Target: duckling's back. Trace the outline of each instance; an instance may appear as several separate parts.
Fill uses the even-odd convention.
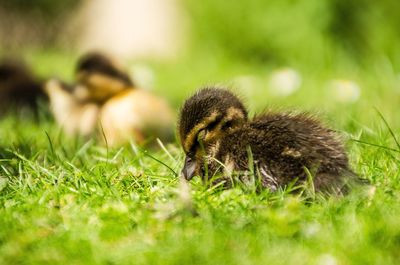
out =
[[[225,147],[221,149],[221,153],[232,154],[231,157],[240,158],[235,162],[238,169],[243,169],[248,168],[248,153],[247,148],[250,147],[254,162],[260,169],[264,176],[272,177],[278,186],[285,185],[293,181],[297,178],[304,181],[306,177],[305,167],[315,176],[314,182],[317,187],[323,189],[324,186],[332,186],[334,182],[339,181],[342,175],[350,174],[354,174],[349,168],[347,156],[342,143],[335,132],[325,127],[317,120],[306,114],[267,113],[255,118],[244,126],[240,130],[233,133],[226,138]]]

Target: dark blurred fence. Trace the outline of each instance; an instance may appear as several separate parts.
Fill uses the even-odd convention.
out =
[[[81,1],[77,0],[64,0],[60,1],[50,0],[0,0],[0,35],[1,47],[9,49],[11,48],[16,49],[28,46],[48,46],[55,45],[59,39],[65,25],[65,20],[77,5]]]

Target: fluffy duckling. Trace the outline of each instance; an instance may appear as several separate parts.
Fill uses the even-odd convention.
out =
[[[76,70],[76,84],[72,86],[56,80],[50,80],[46,85],[46,91],[50,98],[51,109],[57,122],[69,136],[79,135],[84,136],[96,135],[104,140],[108,145],[115,146],[133,140],[137,143],[142,144],[151,137],[157,137],[164,141],[169,141],[173,139],[173,130],[171,129],[174,115],[167,103],[163,100],[146,91],[135,88],[128,75],[108,57],[99,53],[88,53],[79,59]]]
[[[75,71],[76,82],[82,85],[75,90],[74,93],[78,98],[82,100],[91,101],[99,103],[103,103],[112,97],[121,92],[128,89],[132,89],[134,85],[130,77],[117,63],[107,56],[103,54],[95,52],[91,52],[83,55],[78,61]]]
[[[252,172],[260,181],[261,186],[274,191],[293,182],[301,183],[307,181],[307,170],[314,176],[313,183],[316,191],[332,191],[336,193],[341,193],[346,181],[355,175],[349,167],[347,156],[342,143],[335,132],[325,127],[315,118],[307,114],[297,114],[268,112],[250,119],[245,107],[239,99],[228,90],[215,88],[206,88],[200,90],[186,101],[181,111],[178,128],[180,140],[186,156],[182,174],[188,181],[195,176],[201,176],[205,182],[216,176],[216,183],[224,181],[226,187],[232,185],[232,176],[238,176],[241,181],[248,181]]]
[[[98,119],[100,108],[97,104],[93,103],[83,102],[79,100],[73,95],[73,90],[77,88],[55,79],[48,80],[45,85],[45,91],[49,97],[50,101],[50,108],[56,121],[63,129],[66,134],[70,136],[76,136],[78,135],[87,137],[94,133],[97,126]]]
[[[0,112],[5,112],[11,110],[16,110],[18,111],[26,109],[31,112],[32,112],[37,116],[39,100],[46,101],[47,99],[42,89],[42,82],[32,74],[30,70],[22,63],[16,61],[6,60],[0,64]]]
[[[50,97],[52,111],[56,120],[64,129],[68,135],[90,135],[97,131],[97,135],[104,140],[108,145],[113,146],[124,144],[132,140],[139,144],[143,144],[152,139],[159,138],[163,141],[171,141],[174,137],[172,126],[174,118],[174,114],[166,101],[144,90],[135,88],[128,75],[119,68],[107,57],[98,53],[89,53],[79,60],[77,68],[77,85],[69,86],[58,81],[54,80],[47,83],[46,90]]]
[[[81,57],[78,62],[76,73],[77,82],[82,86],[73,93],[79,98],[91,102],[95,102],[101,105],[101,109],[99,118],[102,134],[106,137],[105,141],[112,146],[123,144],[133,139],[136,143],[143,144],[147,140],[157,137],[164,141],[172,141],[174,135],[172,127],[174,115],[171,109],[165,100],[154,95],[149,92],[135,87],[132,81],[127,73],[111,59],[104,55],[99,53],[89,53]]]

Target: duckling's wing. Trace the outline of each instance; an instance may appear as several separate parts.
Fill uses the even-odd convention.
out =
[[[317,190],[330,189],[341,190],[345,183],[349,183],[356,178],[350,169],[348,163],[348,159],[342,143],[335,133],[331,130],[323,126],[319,121],[312,117],[305,114],[298,115],[281,113],[268,113],[255,118],[250,124],[249,135],[251,139],[251,145],[254,155],[259,161],[260,165],[260,169],[266,168],[263,177],[268,180],[270,175],[280,185],[286,185],[298,179],[300,181],[307,181],[307,170],[314,176],[314,185]]]

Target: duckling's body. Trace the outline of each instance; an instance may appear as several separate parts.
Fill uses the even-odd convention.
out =
[[[101,111],[100,120],[103,131],[107,141],[110,145],[117,145],[132,140],[138,143],[144,143],[145,141],[155,137],[159,138],[163,141],[171,141],[173,137],[172,123],[173,121],[173,113],[167,103],[162,99],[153,95],[145,90],[137,89],[133,89],[122,92],[115,96],[105,103]]]
[[[267,112],[250,120],[247,117],[247,112],[240,100],[229,91],[213,88],[201,90],[191,98],[187,100],[182,110],[179,129],[182,143],[187,156],[183,172],[186,178],[190,179],[195,175],[201,175],[205,180],[217,175],[222,175],[216,181],[225,181],[227,186],[231,184],[230,179],[237,174],[240,179],[246,181],[249,177],[249,172],[253,172],[256,178],[260,177],[260,182],[263,187],[274,190],[297,181],[303,182],[307,180],[307,169],[314,177],[314,186],[316,190],[332,190],[339,193],[346,181],[346,177],[354,176],[348,165],[348,159],[342,144],[335,132],[323,126],[319,121],[307,114],[295,114]]]
[[[129,76],[115,61],[103,54],[97,53],[88,53],[79,60],[76,71],[76,76],[78,83],[82,85],[80,89],[74,92],[75,95],[84,95],[77,98],[85,99],[85,101],[94,102],[101,106],[101,110],[99,118],[101,129],[106,139],[107,144],[112,145],[119,145],[132,140],[137,143],[141,144],[151,139],[158,138],[162,140],[169,141],[173,139],[173,112],[164,100],[142,89],[135,87]]]
[[[78,135],[86,137],[94,133],[97,126],[100,108],[97,104],[84,102],[79,101],[71,92],[74,88],[73,86],[69,86],[57,80],[53,79],[48,81],[46,84],[45,89],[50,99],[50,108],[56,121],[63,129],[66,134],[70,136],[76,136]]]
[[[70,136],[76,134],[87,136],[96,134],[101,139],[106,138],[105,142],[111,146],[121,145],[132,140],[140,145],[150,139],[158,138],[167,141],[173,140],[173,113],[167,103],[162,99],[144,90],[135,88],[128,75],[114,64],[110,58],[98,53],[90,53],[83,56],[78,63],[76,77],[76,85],[67,87],[58,82],[49,82],[48,89],[52,104],[52,110],[57,121]]]
[[[39,101],[46,101],[47,99],[42,89],[42,82],[31,73],[27,66],[20,62],[8,60],[9,61],[3,61],[0,65],[0,113],[6,112],[12,110],[19,112],[26,109],[37,116]]]
[[[315,188],[319,190],[340,185],[340,175],[349,174],[348,160],[342,145],[333,131],[325,128],[316,120],[305,114],[298,115],[277,113],[266,113],[244,124],[238,130],[230,132],[221,138],[221,143],[218,151],[215,155],[215,159],[224,163],[228,172],[249,170],[249,157],[253,156],[254,168],[259,170],[262,185],[272,190],[288,185],[297,178],[301,181],[305,181],[307,177],[306,168],[315,176],[314,183]],[[216,172],[221,165],[214,160],[210,165],[210,172]]]

